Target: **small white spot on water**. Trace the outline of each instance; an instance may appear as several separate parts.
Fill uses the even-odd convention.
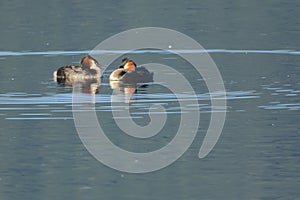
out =
[[[92,189],[92,187],[88,186],[83,186],[78,189],[82,190],[85,190]]]
[[[21,118],[15,117],[8,117],[10,118],[6,118],[4,119],[11,120],[73,120],[73,118],[71,117],[19,117]]]
[[[292,92],[294,90],[288,89],[279,89],[274,91],[278,92]]]
[[[277,101],[273,101],[275,102],[270,102],[270,104],[279,104],[281,102]]]
[[[52,114],[44,113],[21,113],[18,115],[25,116],[49,116]]]
[[[286,94],[285,96],[289,97],[298,96],[297,94]]]

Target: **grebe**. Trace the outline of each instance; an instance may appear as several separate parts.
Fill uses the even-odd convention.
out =
[[[80,66],[76,65],[69,65],[61,67],[53,73],[54,76],[54,80],[59,83],[68,86],[73,86],[74,83],[79,82],[83,83],[84,82],[93,80],[100,83],[100,78],[101,74],[100,65],[95,59],[88,55],[81,59]]]
[[[137,67],[135,62],[132,60],[128,58],[124,58],[119,68],[112,72],[109,78],[110,81],[118,81],[127,84],[133,84],[146,83],[153,82],[153,73],[149,72],[145,67]]]

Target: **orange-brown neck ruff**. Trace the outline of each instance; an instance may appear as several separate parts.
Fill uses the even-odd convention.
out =
[[[125,70],[128,71],[134,71],[136,66],[134,62],[132,61],[130,61],[126,63],[124,67]]]
[[[93,60],[92,59],[88,57],[84,57],[81,62],[82,67],[85,68],[90,68],[93,64]]]

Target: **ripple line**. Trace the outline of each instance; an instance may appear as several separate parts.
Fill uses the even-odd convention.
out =
[[[177,53],[185,54],[184,53],[188,54],[199,53],[224,53],[245,54],[279,54],[296,55],[300,55],[300,51],[294,50],[254,50],[248,49],[243,50],[233,49],[232,50],[228,49],[218,49],[196,50],[174,50],[171,49],[167,50],[136,50],[129,53],[135,54],[152,53],[170,54]],[[0,51],[0,57],[9,56],[28,56],[41,55],[45,56],[50,55],[75,55],[86,54],[91,52],[91,50],[83,50],[79,51],[43,51],[39,52],[29,51],[22,51],[18,52],[12,51]],[[94,49],[93,53],[102,54],[123,54],[128,53],[128,51],[118,50],[99,50],[95,51]]]

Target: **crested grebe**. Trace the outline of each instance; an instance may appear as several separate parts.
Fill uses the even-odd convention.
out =
[[[135,62],[132,60],[128,58],[124,58],[119,68],[112,72],[109,78],[110,81],[119,81],[123,83],[130,84],[146,83],[153,82],[153,73],[149,72],[145,67],[141,66],[142,67],[137,67]]]
[[[80,66],[76,65],[69,65],[61,67],[53,73],[54,77],[54,80],[59,83],[67,86],[71,86],[76,82],[83,82],[93,80],[100,83],[100,78],[101,74],[100,65],[95,59],[88,55],[81,59]]]

